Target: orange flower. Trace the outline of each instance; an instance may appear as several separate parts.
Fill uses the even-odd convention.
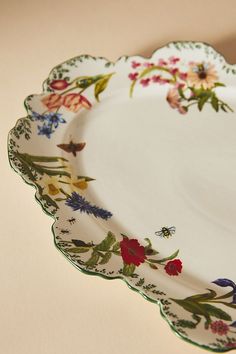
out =
[[[83,107],[87,109],[88,109],[91,107],[91,103],[83,96],[77,93],[72,93],[65,96],[64,97],[63,101],[63,105],[69,110],[73,112],[78,112],[79,109]]]
[[[47,96],[46,96],[41,100],[43,104],[47,107],[49,111],[53,111],[61,107],[63,103],[63,99],[62,96],[54,93]]]
[[[217,73],[213,64],[203,62],[201,63],[191,63],[187,78],[188,78],[189,84],[198,89],[202,88],[205,89],[210,89],[215,86],[214,85],[215,83],[218,79]]]

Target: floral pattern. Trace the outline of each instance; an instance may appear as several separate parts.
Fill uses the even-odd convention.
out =
[[[223,83],[218,81],[219,78],[215,67],[212,63],[203,61],[201,62],[189,62],[184,69],[180,57],[176,56],[172,56],[166,59],[160,59],[156,62],[142,62],[132,61],[131,66],[134,71],[128,74],[128,77],[131,81],[130,92],[130,97],[132,97],[135,88],[138,84],[145,88],[153,84],[164,85],[168,87],[166,99],[172,109],[176,110],[181,114],[186,114],[192,106],[196,105],[199,111],[201,111],[207,103],[217,112],[221,110],[225,112],[233,112],[232,108],[225,102],[218,97],[217,92],[217,88],[226,86]]]
[[[186,264],[178,257],[179,249],[168,256],[162,256],[161,243],[169,241],[175,232],[175,227],[163,227],[157,233],[158,250],[153,247],[150,239],[136,236],[129,236],[108,231],[105,236],[91,235],[92,240],[88,241],[88,236],[77,234],[77,226],[82,218],[102,219],[109,231],[112,213],[92,201],[87,191],[95,180],[73,170],[69,159],[77,159],[90,142],[77,142],[71,137],[66,143],[57,138],[56,130],[60,129],[82,110],[92,109],[95,102],[99,102],[101,93],[105,91],[113,75],[120,80],[118,73],[109,69],[116,65],[105,61],[103,74],[82,76],[79,65],[96,58],[83,56],[71,60],[55,68],[46,82],[43,95],[38,96],[38,104],[31,103],[35,96],[29,96],[26,103],[29,117],[19,120],[9,136],[9,156],[11,165],[29,183],[34,185],[37,190],[36,196],[45,210],[56,219],[54,229],[56,245],[76,267],[93,274],[99,274],[107,278],[124,277],[131,288],[137,290],[150,300],[160,304],[162,312],[178,334],[199,344],[194,333],[198,330],[204,332],[204,343],[200,344],[206,348],[217,351],[224,351],[236,348],[236,321],[232,311],[236,309],[236,283],[228,278],[219,278],[212,282],[212,286],[204,292],[178,298],[171,296],[158,276],[162,273],[169,282],[175,279],[184,279]],[[166,91],[166,101],[170,108],[185,116],[194,106],[201,112],[207,105],[215,111],[232,112],[232,108],[220,98],[225,85],[212,60],[218,56],[205,45],[188,43],[173,43],[171,49],[176,48],[176,55],[168,55],[149,59],[131,60],[123,59],[127,68],[125,82],[130,90],[130,97],[134,96],[137,89],[146,90],[152,85],[156,87],[162,86]],[[46,137],[58,152],[55,156],[36,155],[31,153],[25,143],[32,138],[35,131],[40,136]],[[197,61],[185,61],[180,51],[194,50],[204,51],[204,59]],[[156,274],[158,284],[149,282],[144,276],[146,267]],[[69,211],[64,221],[59,212],[62,207]],[[222,68],[229,74],[234,74],[234,70],[222,64]],[[62,149],[67,158],[58,156]],[[217,289],[228,289],[223,295]],[[72,69],[77,73],[71,77]]]
[[[64,108],[71,112],[76,113],[83,108],[89,110],[92,106],[91,102],[81,93],[94,84],[94,95],[97,101],[99,101],[99,95],[105,90],[110,79],[114,73],[94,76],[92,77],[77,77],[70,82],[64,79],[54,80],[48,84],[53,91],[63,91],[58,93],[51,93],[44,96],[41,101],[47,110],[42,113],[32,111],[31,119],[43,123],[38,126],[38,134],[46,136],[47,138],[51,138],[51,134],[53,134],[60,123],[66,123],[62,113],[59,113],[60,108]],[[79,91],[80,92],[69,93],[70,91]]]

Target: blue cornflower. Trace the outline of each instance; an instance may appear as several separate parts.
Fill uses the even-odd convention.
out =
[[[38,126],[38,135],[44,135],[48,138],[51,138],[51,134],[56,131],[54,130],[52,130],[52,126],[44,124],[42,125],[44,126]]]
[[[92,214],[93,215],[97,218],[98,217],[106,220],[112,216],[112,215],[113,214],[108,211],[91,204],[83,197],[74,191],[71,196],[66,200],[66,205],[70,206],[74,211],[78,210],[82,213]]]
[[[62,114],[58,113],[52,113],[54,112],[47,114],[46,113],[45,118],[48,122],[50,124],[56,128],[58,127],[59,123],[65,123],[66,121],[63,117],[62,119]]]
[[[236,304],[236,284],[231,280],[224,278],[220,278],[212,282],[213,283],[219,286],[224,287],[232,287],[233,290],[232,291],[233,298],[232,301],[233,304]]]
[[[46,115],[40,114],[34,111],[32,111],[32,119],[36,121],[45,121],[47,119]]]

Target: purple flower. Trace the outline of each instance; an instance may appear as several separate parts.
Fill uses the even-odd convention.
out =
[[[46,120],[46,115],[40,114],[34,111],[32,111],[32,119],[36,121],[40,121],[42,122]]]
[[[112,216],[112,215],[113,214],[106,210],[90,204],[90,202],[88,201],[83,197],[74,191],[71,196],[67,198],[66,202],[65,202],[67,206],[69,206],[75,211],[79,210],[82,213],[91,214],[95,216],[96,218],[98,217],[106,220]]]
[[[38,135],[44,135],[48,138],[51,138],[51,134],[56,131],[51,129],[53,128],[52,127],[48,125],[44,124],[43,126],[38,126]]]
[[[224,287],[232,287],[233,291],[232,292],[233,298],[232,303],[235,304],[236,304],[236,284],[231,280],[224,278],[220,278],[212,282],[213,283],[219,286]]]

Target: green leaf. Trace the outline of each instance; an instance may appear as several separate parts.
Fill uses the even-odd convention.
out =
[[[192,328],[190,329],[196,328],[197,324],[197,323],[187,320],[179,320],[176,322],[176,326],[179,326],[183,328]]]
[[[112,250],[113,251],[118,251],[120,248],[120,242],[117,242],[113,245]]]
[[[185,298],[188,300],[190,300],[198,302],[209,300],[215,299],[213,298],[217,295],[215,291],[210,289],[206,289],[210,291],[207,293],[199,294]]]
[[[58,205],[57,204],[50,196],[45,194],[44,194],[39,195],[41,196],[41,200],[44,200],[47,204],[47,205],[55,207],[57,209],[58,209]]]
[[[99,102],[99,96],[106,88],[109,81],[111,77],[114,73],[110,73],[112,74],[105,75],[98,81],[97,82],[94,89],[94,94],[97,101]]]
[[[163,258],[159,260],[152,259],[148,259],[150,262],[155,263],[163,263],[169,260],[175,259],[177,256],[179,252],[179,250],[177,250],[177,251],[173,253],[173,254],[167,257]]]
[[[76,177],[79,179],[83,179],[87,182],[96,180],[90,177],[77,175],[79,176]]]
[[[76,247],[72,248],[68,248],[66,251],[70,253],[85,253],[89,251],[90,249],[90,247]]]
[[[197,315],[201,315],[209,319],[210,316],[209,315],[207,309],[205,309],[203,305],[206,305],[204,304],[200,304],[194,301],[193,301],[186,299],[180,300],[171,298],[171,300],[172,300],[182,307],[187,311],[193,314]]]
[[[92,256],[91,256],[87,262],[85,262],[85,264],[87,267],[91,267],[92,268],[98,264],[99,258],[99,254],[97,252],[93,252]]]
[[[86,89],[87,88],[102,78],[102,75],[99,75],[95,76],[86,76],[80,77],[76,79],[75,83],[78,88]]]
[[[199,111],[203,111],[202,110],[205,104],[208,100],[210,96],[208,94],[201,96],[201,97],[198,102],[198,107]]]
[[[220,82],[216,82],[215,85],[215,87],[225,87],[225,84],[224,84]]]
[[[150,268],[155,269],[155,270],[159,268],[154,264],[150,263],[149,264]]]
[[[216,307],[209,304],[202,304],[202,305],[207,312],[209,316],[212,316],[223,320],[230,321],[232,320],[231,316],[224,311]]]
[[[116,241],[115,235],[111,232],[109,231],[105,239],[99,244],[95,247],[96,250],[103,251],[108,251],[110,248]]]
[[[108,253],[105,253],[102,259],[99,263],[100,264],[104,264],[108,263],[112,255],[112,253],[110,252],[106,252]]]
[[[135,266],[136,265],[132,264],[127,265],[129,264],[124,264],[123,270],[122,271],[123,275],[127,276],[131,276],[134,272],[135,270]]]
[[[152,245],[150,240],[149,238],[145,238],[145,241],[149,244],[144,248],[145,250],[145,255],[155,255],[159,253],[159,252],[153,249],[152,250]]]
[[[215,111],[218,112],[219,110],[219,103],[218,99],[214,94],[211,99],[211,104]]]

